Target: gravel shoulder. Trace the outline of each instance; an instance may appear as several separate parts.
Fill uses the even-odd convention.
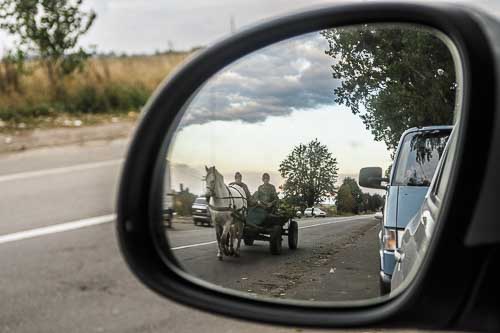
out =
[[[135,128],[136,121],[119,120],[121,121],[81,127],[56,128],[19,131],[12,133],[0,133],[0,154],[5,153],[9,153],[39,148],[78,144],[82,144],[94,141],[109,141],[129,137]]]

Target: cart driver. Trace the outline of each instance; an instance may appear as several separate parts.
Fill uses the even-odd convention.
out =
[[[242,188],[244,191],[249,204],[252,197],[249,190],[247,185],[243,182],[242,181],[242,176],[240,172],[236,172],[235,175],[235,181],[230,183],[229,185],[236,185]]]
[[[268,212],[272,212],[276,207],[278,200],[277,192],[276,191],[275,186],[269,183],[270,177],[268,173],[264,173],[262,177],[263,184],[259,186],[257,191],[254,193],[253,200],[257,205],[265,208]]]

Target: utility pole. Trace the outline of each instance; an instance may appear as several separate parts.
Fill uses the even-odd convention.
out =
[[[230,17],[230,33],[231,35],[235,34],[236,30],[236,26],[234,17],[232,14]]]

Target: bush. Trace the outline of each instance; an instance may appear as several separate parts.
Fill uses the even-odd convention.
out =
[[[4,89],[0,95],[0,120],[11,123],[9,126],[22,122],[29,122],[33,118],[52,116],[56,117],[60,114],[86,114],[127,113],[131,111],[137,111],[144,106],[152,92],[162,79],[186,57],[187,53],[178,53],[153,56],[118,57],[101,57],[88,59],[83,70],[74,72],[62,80],[62,93],[55,98],[47,77],[46,72],[37,60],[26,61],[26,70],[29,75],[24,75],[19,78],[19,89]]]
[[[55,110],[49,105],[45,104],[40,104],[36,105],[26,105],[19,108],[8,107],[4,107],[0,108],[0,119],[3,121],[18,123],[23,121],[27,118],[33,118],[38,117],[49,116],[53,115]]]
[[[134,85],[112,83],[101,88],[88,85],[83,87],[65,101],[65,110],[70,113],[104,113],[121,111],[136,110],[141,108],[146,102],[151,92],[140,84]]]

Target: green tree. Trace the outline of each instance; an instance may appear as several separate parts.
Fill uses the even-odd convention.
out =
[[[454,65],[451,53],[443,42],[433,34],[418,28],[391,26],[375,26],[371,24],[347,28],[339,28],[321,31],[329,44],[329,49],[324,52],[334,58],[336,63],[331,67],[333,78],[338,79],[342,82],[334,91],[336,102],[350,108],[353,114],[358,114],[368,130],[372,132],[376,140],[385,142],[388,148],[394,152],[402,134],[406,129],[417,126],[452,124],[456,87]]]
[[[192,210],[192,206],[194,202],[196,199],[196,195],[190,193],[189,188],[184,189],[181,185],[180,191],[176,193],[174,201],[174,210],[181,216],[191,216]]]
[[[336,200],[337,213],[354,213],[356,210],[356,203],[352,195],[352,193],[349,186],[348,186],[344,184],[339,188]]]
[[[316,139],[306,144],[300,144],[293,148],[292,152],[282,161],[279,167],[279,171],[285,182],[282,188],[285,200],[288,204],[298,206],[303,208],[312,206],[318,203],[326,197],[330,196],[334,193],[335,189],[334,185],[337,179],[337,171],[338,173],[337,161],[328,150],[327,146],[322,144]]]
[[[358,184],[355,179],[350,177],[346,177],[342,183],[346,185],[350,188],[353,199],[354,197],[355,204],[355,208],[354,213],[359,213],[362,209],[363,211],[363,193],[358,185]]]
[[[360,211],[364,210],[364,202],[363,193],[359,187],[355,179],[350,177],[346,177],[343,182],[339,189],[337,197],[337,208],[339,212],[342,212],[358,214]]]
[[[78,41],[91,27],[97,15],[93,10],[86,12],[81,9],[83,0],[1,0],[0,5],[0,27],[16,37],[18,51],[39,57],[45,67],[49,81],[56,95],[60,95],[63,91],[59,80],[66,75],[83,66],[84,60],[90,56],[89,52],[83,48],[78,46]]]
[[[362,193],[362,206],[360,207],[360,211],[369,211],[371,210],[372,198],[371,194],[369,193]]]
[[[386,168],[388,169],[386,169],[384,174],[385,178],[388,178],[390,182],[390,177],[392,169],[393,163],[392,163]]]
[[[380,195],[376,193],[371,196],[370,209],[372,211],[377,211],[383,207],[385,202],[384,198]]]

